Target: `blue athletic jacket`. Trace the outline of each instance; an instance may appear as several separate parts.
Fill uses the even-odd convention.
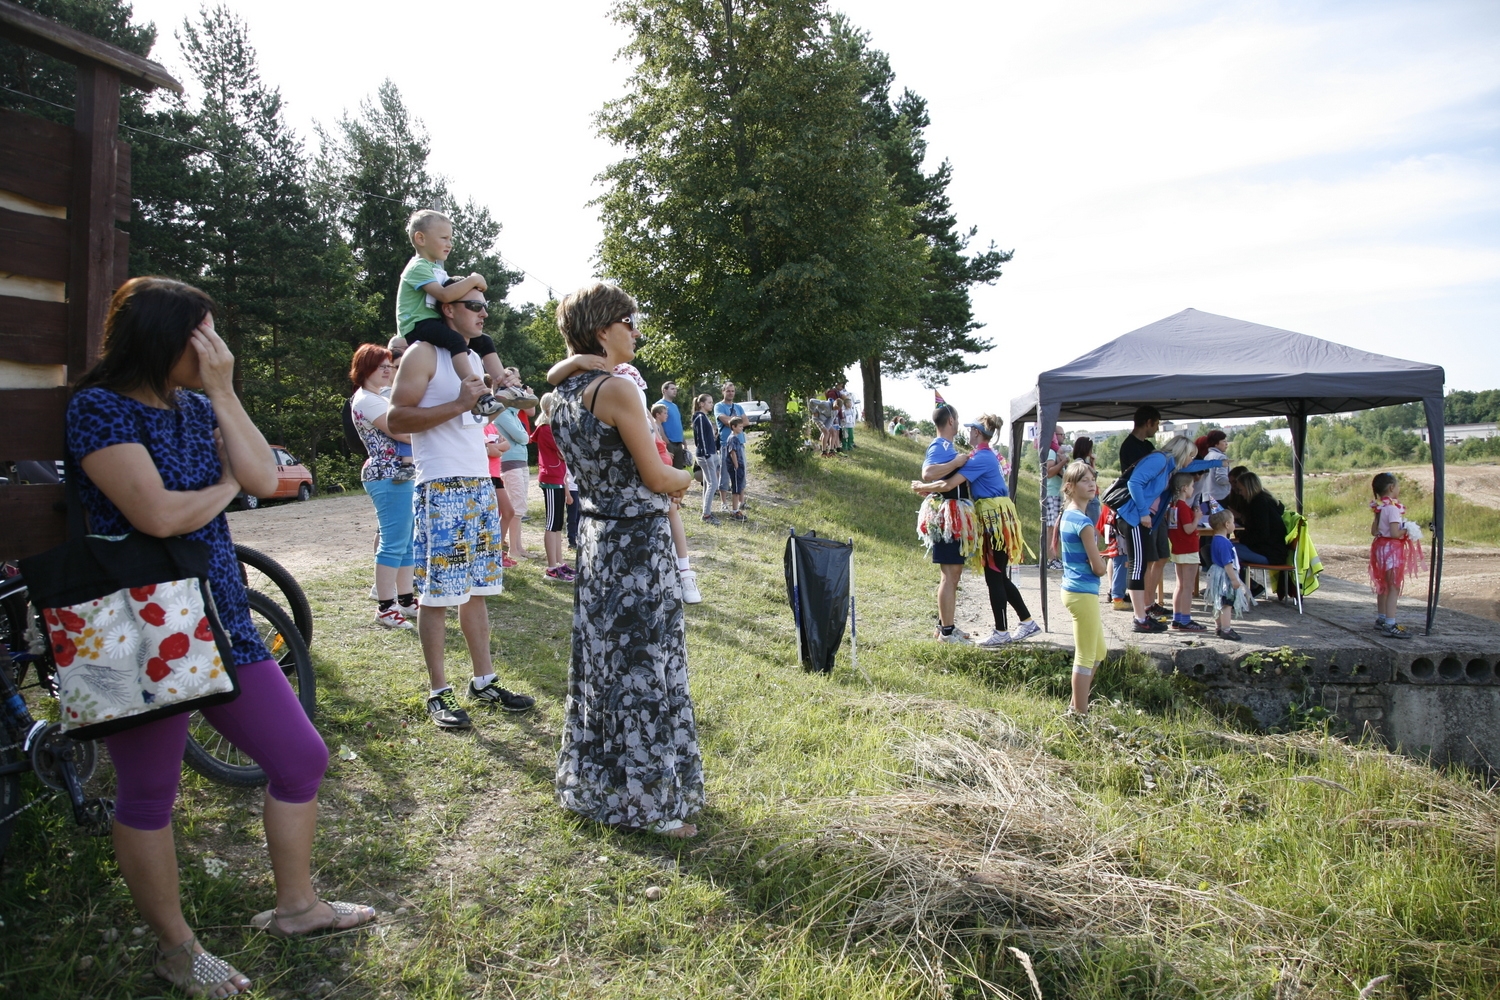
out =
[[[1223,465],[1224,459],[1206,459],[1194,461],[1180,470],[1176,469],[1173,459],[1165,452],[1154,451],[1139,460],[1127,483],[1131,499],[1117,513],[1119,519],[1130,525],[1138,525],[1142,517],[1149,514],[1153,502],[1162,499],[1158,512],[1165,509],[1171,476],[1177,471],[1196,473]]]

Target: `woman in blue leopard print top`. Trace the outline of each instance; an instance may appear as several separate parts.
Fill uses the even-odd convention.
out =
[[[66,446],[80,470],[79,483],[92,531],[109,535],[137,531],[157,537],[180,535],[207,545],[212,553],[210,585],[233,646],[241,693],[231,702],[202,710],[205,718],[268,773],[264,826],[275,875],[277,905],[251,922],[279,936],[355,926],[375,918],[371,908],[319,901],[310,881],[311,850],[317,815],[317,791],[327,764],[327,750],[253,626],[223,510],[241,490],[264,497],[277,489],[273,453],[233,392],[233,356],[214,330],[213,301],[194,287],[164,278],[135,278],[116,291],[108,315],[100,360],[81,378],[67,410]],[[114,841],[119,867],[138,908],[159,939],[156,973],[192,995],[232,996],[251,989],[249,979],[203,949],[182,914],[171,820],[190,716],[181,714],[149,722],[104,738],[118,773]]]

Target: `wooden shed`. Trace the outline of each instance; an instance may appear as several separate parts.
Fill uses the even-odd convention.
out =
[[[160,65],[7,2],[0,0],[0,36],[77,66],[77,86],[72,129],[16,110],[0,109],[0,461],[55,460],[64,457],[64,414],[70,386],[97,357],[110,296],[128,275],[128,236],[114,225],[130,219],[130,146],[118,138],[121,87],[183,89]],[[42,551],[63,541],[62,486],[0,484],[0,559],[11,559]]]

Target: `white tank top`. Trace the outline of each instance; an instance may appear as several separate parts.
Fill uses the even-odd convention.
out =
[[[471,413],[464,413],[430,429],[412,433],[413,454],[417,471],[416,483],[420,484],[439,479],[457,477],[489,479],[489,467],[482,430],[487,418]],[[437,406],[453,401],[459,395],[461,382],[453,367],[451,357],[446,350],[435,349],[435,371],[419,404],[423,408]],[[480,360],[471,350],[468,354],[471,371],[482,371]]]

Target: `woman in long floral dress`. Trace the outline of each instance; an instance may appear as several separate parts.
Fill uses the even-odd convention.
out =
[[[631,361],[635,353],[634,299],[616,287],[597,283],[568,296],[558,308],[558,324],[573,356],[552,372],[570,372],[557,389],[561,400],[551,416],[555,440],[578,484],[581,509],[573,637],[563,741],[556,776],[556,799],[565,808],[607,825],[680,837],[694,837],[698,829],[686,821],[704,806],[704,790],[693,708],[688,686],[682,592],[667,516],[671,499],[682,497],[692,477],[661,462],[650,433],[650,417],[634,384],[607,374],[617,365]]]

